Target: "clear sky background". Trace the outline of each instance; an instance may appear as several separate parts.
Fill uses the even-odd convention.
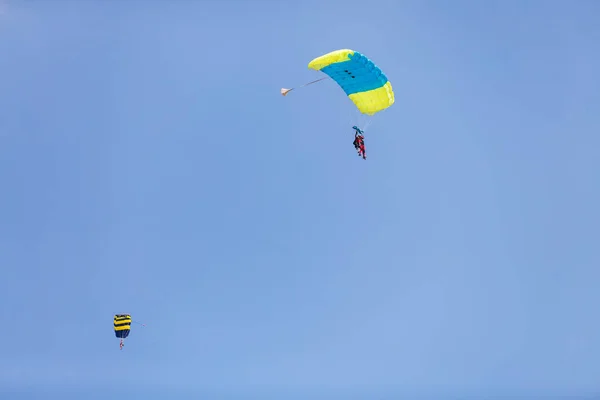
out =
[[[600,248],[598,227],[600,223],[600,3],[596,1],[269,1],[3,1],[0,12],[0,394],[7,399],[103,399],[117,395],[148,399],[350,399],[449,398],[564,395],[568,397],[600,394]],[[310,59],[339,48],[352,48],[372,58],[388,75],[397,96],[393,107],[375,116],[366,133],[367,161],[358,158],[352,146],[355,106],[330,80],[281,96],[279,91],[323,76],[306,68]],[[125,311],[147,326],[134,325],[123,352],[114,336],[111,317]]]

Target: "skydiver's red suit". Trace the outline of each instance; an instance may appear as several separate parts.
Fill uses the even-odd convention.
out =
[[[356,132],[355,134],[355,138],[353,144],[359,156],[362,156],[363,159],[366,159],[366,153],[364,141],[364,136]]]

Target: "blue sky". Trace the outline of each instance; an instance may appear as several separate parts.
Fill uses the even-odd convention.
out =
[[[7,398],[101,398],[126,392],[149,400],[204,397],[208,399],[400,398],[404,395],[441,399],[474,396],[588,395],[600,392],[599,302],[600,106],[600,3],[593,1],[396,1],[358,2],[224,1],[35,2],[3,0],[0,16],[0,317],[0,392]],[[339,48],[352,48],[372,58],[388,75],[397,96],[395,106],[375,116],[366,133],[367,161],[358,158],[352,146],[354,106],[330,80],[281,96],[278,90],[322,77],[306,67],[310,59]],[[112,315],[124,311],[148,326],[135,326],[122,352],[112,330]]]

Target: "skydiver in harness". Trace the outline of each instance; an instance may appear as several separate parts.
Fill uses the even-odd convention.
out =
[[[120,349],[121,351],[124,346],[124,342],[122,338],[120,341]]]
[[[357,150],[358,156],[362,156],[363,159],[366,159],[366,153],[364,141],[364,131],[363,131],[359,128],[355,126],[352,127],[355,131],[355,138],[353,142],[353,144],[356,150]]]

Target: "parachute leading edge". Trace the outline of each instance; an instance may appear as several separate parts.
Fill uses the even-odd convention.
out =
[[[308,68],[325,73],[335,81],[363,114],[372,115],[389,107],[394,104],[395,100],[393,89],[386,75],[369,59],[361,53],[347,49],[334,51],[314,59],[308,64]]]

